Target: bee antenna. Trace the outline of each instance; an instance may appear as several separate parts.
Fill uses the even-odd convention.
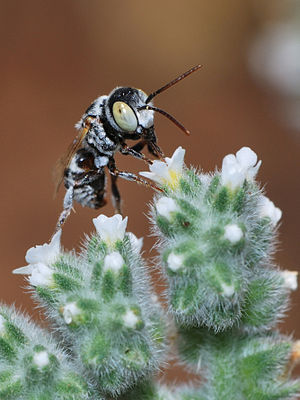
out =
[[[192,68],[174,79],[170,82],[165,85],[149,95],[146,100],[145,103],[147,104],[157,95],[161,93],[177,83],[202,67],[202,65],[198,64]]]
[[[187,135],[189,136],[190,135],[190,131],[188,130],[178,121],[171,115],[165,111],[159,108],[147,105],[144,106],[140,107],[139,106],[138,110],[152,110],[161,114],[168,118],[170,120]]]

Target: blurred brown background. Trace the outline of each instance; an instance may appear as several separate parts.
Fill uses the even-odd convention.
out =
[[[289,96],[253,74],[251,50],[264,31],[265,26],[289,20],[293,14],[294,1],[257,0],[199,1],[114,1],[80,0],[28,1],[2,0],[0,4],[1,56],[1,194],[1,265],[0,296],[3,301],[31,311],[32,305],[28,295],[20,287],[25,285],[22,277],[11,275],[12,268],[24,265],[24,256],[29,247],[49,240],[61,209],[64,190],[53,201],[52,166],[73,139],[75,132],[73,127],[91,101],[99,95],[108,93],[117,85],[127,85],[141,88],[149,93],[197,63],[203,63],[203,69],[157,98],[155,104],[171,113],[191,130],[192,136],[187,138],[167,120],[157,114],[156,125],[160,145],[169,155],[180,145],[187,149],[186,163],[200,166],[207,171],[221,166],[223,156],[245,145],[250,146],[263,161],[258,178],[266,185],[267,195],[284,211],[280,233],[281,244],[276,259],[283,269],[299,269],[299,156],[300,128],[280,112],[291,104]],[[146,255],[155,256],[154,251],[150,252],[155,239],[150,237],[146,214],[148,210],[147,204],[153,194],[147,189],[125,181],[119,183],[124,203],[124,214],[129,216],[129,228],[139,237],[144,235]],[[91,219],[99,213],[76,206],[77,213],[72,215],[64,227],[62,241],[65,248],[79,247],[84,234],[93,230]],[[282,329],[300,338],[299,304],[300,296],[300,290],[292,295],[292,310]],[[146,168],[140,161],[117,155],[118,167],[136,172]],[[112,205],[108,205],[101,211],[109,216],[113,213]],[[283,70],[283,76],[291,76]]]

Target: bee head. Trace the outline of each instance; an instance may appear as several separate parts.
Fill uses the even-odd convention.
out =
[[[121,134],[131,135],[140,134],[146,129],[153,127],[154,121],[154,111],[149,111],[140,108],[147,104],[145,102],[148,96],[142,90],[129,87],[117,87],[108,96],[105,107],[106,116],[112,128]]]
[[[128,87],[117,87],[108,96],[105,107],[105,111],[107,119],[110,125],[120,136],[137,139],[142,136],[147,136],[147,131],[153,130],[154,118],[154,112],[158,112],[168,118],[189,136],[190,132],[172,116],[165,111],[153,106],[152,101],[153,98],[162,92],[166,90],[195,71],[199,69],[202,65],[197,65],[154,92],[152,92],[148,97],[145,92],[139,89]]]

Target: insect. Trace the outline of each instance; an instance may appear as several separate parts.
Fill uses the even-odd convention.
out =
[[[135,157],[149,164],[153,162],[142,153],[142,149],[146,146],[150,154],[163,160],[164,155],[157,142],[154,126],[154,112],[158,112],[169,119],[188,135],[189,131],[173,117],[165,111],[153,106],[152,99],[159,94],[172,86],[200,68],[202,65],[197,65],[147,96],[143,90],[127,87],[117,87],[108,95],[100,96],[89,106],[76,126],[79,132],[69,148],[65,156],[60,159],[56,167],[56,193],[62,181],[67,189],[63,203],[63,209],[56,224],[56,231],[61,228],[71,212],[74,201],[86,206],[97,209],[105,205],[106,180],[105,169],[109,171],[111,178],[112,199],[116,212],[121,213],[121,199],[117,184],[117,178],[120,177],[158,190],[162,189],[130,172],[121,171],[117,168],[114,158],[116,152]],[[126,140],[138,141],[134,146],[130,147],[126,144]]]

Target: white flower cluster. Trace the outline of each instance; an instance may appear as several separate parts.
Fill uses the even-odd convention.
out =
[[[60,229],[52,238],[49,244],[38,245],[29,249],[26,254],[25,258],[29,265],[13,270],[13,274],[22,274],[29,275],[28,279],[29,283],[33,286],[51,286],[53,283],[53,270],[51,266],[57,259],[60,253],[61,248],[60,241],[61,233]]]
[[[124,238],[126,230],[128,218],[127,217],[123,219],[119,213],[111,217],[108,217],[104,215],[101,215],[94,219],[93,220],[96,230],[101,239],[112,249],[117,241],[122,241]],[[121,269],[125,262],[121,254],[117,251],[112,251],[104,257],[104,271],[110,270],[116,273]],[[132,248],[135,252],[139,253],[141,250],[143,242],[142,238],[138,239],[133,233],[129,232],[128,235]]]
[[[224,157],[222,165],[221,176],[221,184],[228,187],[232,190],[235,190],[243,184],[245,180],[252,181],[255,177],[261,164],[261,161],[257,162],[257,154],[248,147],[243,147],[235,154],[237,155],[230,154]],[[274,203],[265,196],[261,196],[260,201],[258,205],[259,209],[259,213],[261,217],[269,217],[274,227],[278,222],[282,215],[281,210],[274,205]],[[229,235],[225,232],[225,236]]]
[[[120,214],[116,214],[111,217],[108,217],[102,214],[96,218],[92,219],[97,232],[100,237],[109,247],[113,247],[117,241],[122,241],[124,238],[126,230],[128,220],[127,216],[124,220]],[[143,238],[138,238],[131,232],[127,233],[132,247],[138,254],[141,250],[143,242]]]
[[[184,165],[184,159],[185,151],[182,147],[178,147],[173,154],[171,158],[167,157],[165,158],[165,162],[155,160],[152,165],[149,166],[150,172],[144,171],[139,174],[152,180],[157,183],[161,185],[165,185],[174,190],[177,188],[181,177],[183,173]],[[175,201],[171,198],[163,196],[156,201],[155,205],[157,213],[165,218],[170,221],[173,213],[179,210],[179,209]]]
[[[156,160],[154,160],[152,165],[149,166],[150,172],[146,171],[140,172],[140,175],[152,180],[157,183],[161,185],[167,185],[172,189],[176,189],[179,183],[180,178],[183,174],[184,160],[185,151],[182,147],[178,147],[173,154],[171,158],[167,157],[165,158],[165,162]]]
[[[246,179],[247,180],[250,181],[254,179],[256,175],[261,164],[261,161],[257,162],[257,157],[256,153],[252,151],[249,147],[243,147],[235,154],[237,155],[230,154],[224,157],[222,165],[221,176],[221,181],[222,185],[227,186],[231,189],[234,190],[242,185]]]

